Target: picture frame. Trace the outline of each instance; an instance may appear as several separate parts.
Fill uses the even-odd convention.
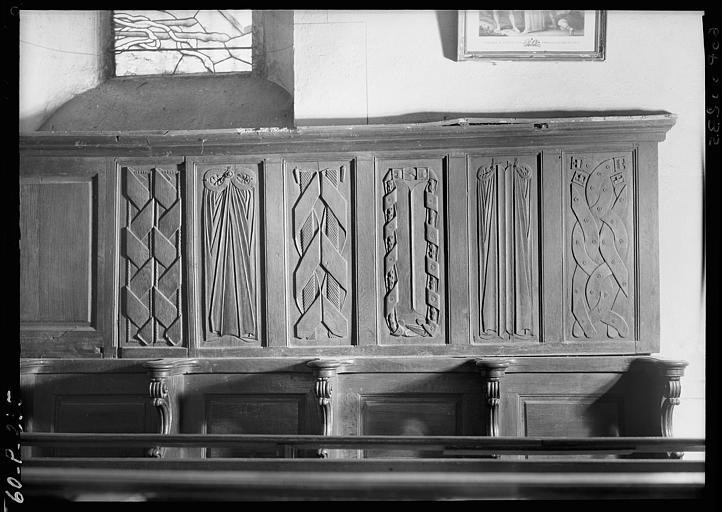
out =
[[[458,17],[458,43],[457,60],[525,60],[529,61],[578,60],[594,60],[601,61],[605,60],[606,34],[606,11],[592,10],[564,11],[548,10],[460,10]]]

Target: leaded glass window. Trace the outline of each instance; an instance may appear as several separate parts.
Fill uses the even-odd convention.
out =
[[[115,10],[113,14],[115,67],[116,76],[203,73],[248,72],[252,71],[252,10]]]

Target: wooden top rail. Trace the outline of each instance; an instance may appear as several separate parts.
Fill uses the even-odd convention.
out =
[[[184,459],[101,457],[35,457],[23,460],[23,471],[30,467],[138,469],[200,470],[210,471],[225,470],[262,471],[332,471],[375,472],[469,472],[479,473],[488,472],[596,472],[603,473],[616,472],[620,473],[643,472],[705,472],[705,462],[699,460],[665,459],[646,460],[642,459],[571,459],[553,460],[525,459],[518,460],[498,459],[425,458],[356,459],[286,458],[206,458]]]
[[[303,448],[335,448],[348,449],[403,448],[425,450],[469,450],[499,454],[562,453],[616,453],[699,452],[705,451],[705,440],[700,438],[628,437],[558,438],[523,437],[439,436],[342,436],[294,435],[214,434],[174,434],[170,435],[152,434],[60,433],[31,432],[21,433],[20,442],[25,445],[52,447],[98,447],[102,446],[143,447],[151,446],[182,447],[216,447],[265,446]]]
[[[544,473],[515,472],[511,473],[429,472],[398,472],[278,471],[270,477],[268,471],[224,471],[136,469],[90,469],[38,467],[27,467],[22,472],[24,489],[28,494],[39,496],[63,496],[71,500],[83,494],[110,493],[140,494],[149,499],[215,500],[312,498],[331,499],[465,499],[563,497],[605,498],[635,497],[699,497],[705,485],[705,473],[689,472],[592,473],[579,471]]]

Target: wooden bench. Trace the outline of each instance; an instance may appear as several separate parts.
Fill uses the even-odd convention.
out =
[[[227,435],[84,434],[26,433],[21,436],[22,443],[38,446],[144,447],[150,445],[171,446],[234,447],[251,444],[275,446],[281,458],[260,459],[62,458],[32,458],[26,461],[23,470],[23,483],[26,494],[35,498],[149,500],[400,499],[603,498],[685,498],[700,497],[704,488],[704,462],[654,458],[667,452],[704,452],[705,444],[703,439],[647,438],[530,438],[447,436],[299,436]],[[313,454],[320,448],[364,449],[381,448],[412,449],[442,456],[430,458],[400,459],[340,459],[292,458],[303,450]],[[480,458],[491,454],[507,456],[548,455],[560,456],[559,460]],[[638,456],[644,459],[598,459],[572,460],[568,456],[574,454],[618,456]]]

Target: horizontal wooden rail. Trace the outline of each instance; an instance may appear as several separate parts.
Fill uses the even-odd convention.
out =
[[[666,459],[647,460],[641,459],[576,459],[550,460],[528,459],[515,460],[497,459],[419,458],[358,459],[284,458],[189,458],[181,459],[103,457],[33,457],[23,461],[23,468],[38,467],[137,469],[198,470],[212,471],[221,470],[270,471],[332,471],[375,472],[472,472],[476,473],[491,472],[565,472],[569,471],[610,473],[655,472],[705,472],[705,462],[700,460]]]
[[[492,452],[496,454],[607,453],[625,454],[633,453],[684,452],[704,452],[706,442],[701,438],[624,437],[566,438],[454,436],[345,436],[289,435],[221,434],[175,434],[169,435],[149,434],[65,433],[21,432],[21,444],[43,447],[143,447],[151,446],[216,448],[221,447],[262,446],[304,448],[372,449],[385,448],[428,450]]]
[[[329,499],[460,499],[565,497],[603,498],[638,497],[699,497],[705,484],[704,474],[696,472],[671,472],[605,473],[576,471],[547,473],[522,472],[504,473],[434,472],[399,472],[276,471],[270,479],[268,471],[225,471],[133,469],[93,469],[29,467],[23,470],[23,484],[27,493],[34,496],[50,496],[76,499],[83,495],[117,493],[144,496],[148,499],[212,500],[314,498]]]

